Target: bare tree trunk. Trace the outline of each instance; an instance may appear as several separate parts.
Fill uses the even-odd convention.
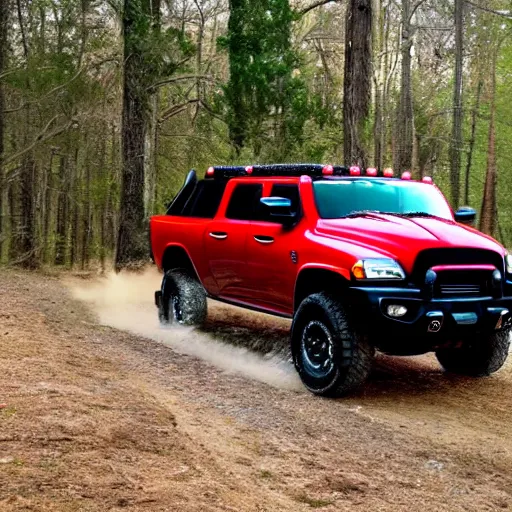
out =
[[[465,177],[465,181],[464,204],[469,205],[470,177],[473,156],[474,148],[476,140],[476,133],[477,119],[479,114],[480,108],[481,93],[483,86],[483,81],[481,76],[478,81],[475,103],[472,113],[471,130],[471,134],[469,142],[468,156],[467,161]]]
[[[48,167],[44,183],[42,206],[43,213],[42,232],[42,239],[44,246],[43,259],[44,263],[48,263],[50,260],[50,224],[52,219],[53,209],[53,172],[54,150],[52,150]]]
[[[423,177],[422,172],[420,168],[420,156],[421,138],[414,128],[413,135],[413,141],[412,164],[412,168],[419,172],[420,177]]]
[[[145,216],[147,220],[154,213],[155,201],[156,175],[156,144],[158,125],[158,113],[159,109],[158,92],[150,98],[151,111],[148,117],[148,121],[145,145],[144,174],[145,183],[144,188],[144,194]]]
[[[197,39],[196,62],[196,75],[199,77],[196,81],[196,96],[198,100],[204,97],[203,91],[202,82],[200,78],[202,71],[203,42],[204,38],[205,24],[205,18],[202,6],[198,0],[193,0],[198,10],[200,17],[199,27]],[[196,119],[198,114],[201,107],[200,101],[196,105],[194,120]]]
[[[12,180],[9,186],[8,193],[8,204],[10,224],[9,243],[9,253],[8,258],[11,262],[16,260],[21,251],[20,236],[19,216],[17,206],[19,203],[19,185],[17,180]]]
[[[413,44],[413,28],[411,24],[412,11],[410,0],[402,0],[402,33],[401,56],[401,88],[397,120],[396,141],[396,156],[395,169],[400,173],[412,169],[414,130],[414,120],[413,99],[411,75],[411,51]]]
[[[112,177],[110,177],[109,192],[107,199],[106,210],[107,214],[106,219],[106,234],[107,246],[113,255],[117,246],[117,236],[119,231],[118,210],[115,200],[117,189],[116,183],[120,180],[120,161],[119,154],[120,150],[119,139],[115,124],[112,124],[111,168]]]
[[[20,221],[15,236],[17,239],[13,246],[19,253],[13,255],[15,261],[20,263],[24,267],[33,269],[39,267],[39,249],[37,245],[35,214],[35,188],[37,167],[32,150],[27,152],[21,159],[20,172],[19,202],[20,206]],[[27,64],[29,60],[29,47],[22,10],[21,1],[17,0],[17,5],[18,23],[21,36],[24,58]],[[24,108],[25,113],[23,137],[23,143],[25,147],[29,144],[32,121],[32,113],[30,104],[26,104]],[[25,86],[28,92],[31,87],[28,75],[25,82]]]
[[[137,268],[148,256],[145,216],[144,197],[145,180],[144,165],[145,146],[148,118],[148,104],[147,77],[145,71],[145,45],[149,30],[144,28],[152,16],[150,0],[125,0],[123,18],[124,50],[124,60],[125,64],[123,93],[122,140],[123,174],[121,196],[120,223],[116,259],[116,270],[119,271],[124,268]]]
[[[4,214],[3,210],[4,196],[4,177],[3,162],[5,146],[4,147],[5,115],[5,99],[4,88],[2,80],[0,78],[0,260],[1,262],[4,234]],[[7,0],[2,0],[0,3],[0,76],[4,72],[7,66],[7,50],[8,8],[8,4]]]
[[[57,223],[56,232],[55,263],[57,265],[65,265],[67,256],[67,250],[68,242],[67,237],[69,217],[69,189],[67,173],[68,171],[68,155],[61,155],[59,170],[59,178],[58,182],[59,188],[59,193],[57,201]]]
[[[20,190],[21,220],[20,247],[21,253],[17,256],[22,257],[20,261],[23,267],[31,269],[36,269],[39,265],[39,258],[35,225],[35,211],[34,206],[36,175],[37,169],[35,161],[31,153],[29,153],[23,159],[21,166],[21,185]]]
[[[108,212],[107,209],[109,203],[110,187],[110,177],[109,170],[107,166],[107,161],[108,126],[105,121],[102,125],[102,133],[100,154],[99,163],[99,167],[101,174],[101,181],[103,189],[103,200],[101,204],[101,211],[99,217],[99,230],[100,240],[99,255],[102,272],[105,272],[106,268],[107,243],[106,238],[106,228]]]
[[[71,208],[72,212],[71,227],[71,259],[70,263],[72,267],[78,262],[79,250],[79,239],[80,225],[79,221],[80,217],[80,208],[81,204],[80,197],[80,187],[79,164],[78,158],[79,154],[79,148],[76,147],[71,169]]]
[[[453,121],[452,142],[450,148],[450,162],[451,168],[450,177],[452,206],[456,209],[459,205],[460,199],[460,179],[461,153],[463,149],[463,136],[462,132],[463,112],[463,100],[462,96],[463,90],[463,34],[464,0],[455,0],[455,78],[454,82]]]
[[[373,34],[373,43],[374,47],[373,52],[377,57],[374,73],[374,102],[375,106],[374,113],[374,163],[377,168],[383,169],[383,157],[384,149],[382,143],[382,138],[384,121],[383,110],[384,82],[385,68],[384,61],[385,63],[384,40],[384,24],[385,24],[381,0],[373,0],[373,23],[374,27]]]
[[[496,104],[495,100],[496,92],[496,69],[497,51],[492,57],[492,64],[490,90],[490,114],[488,144],[487,167],[484,191],[481,210],[480,224],[479,229],[484,233],[494,236],[496,229],[496,219],[497,215],[496,198],[497,171],[496,148],[496,133],[495,126]]]
[[[83,196],[82,226],[81,269],[83,270],[89,266],[90,256],[90,247],[93,236],[93,219],[91,203],[92,199],[91,194],[91,166],[90,155],[85,155],[85,184]],[[87,145],[85,150],[88,151]]]
[[[344,158],[347,165],[357,164],[364,169],[367,164],[367,153],[365,149],[363,139],[365,124],[368,120],[371,97],[372,55],[372,0],[350,0],[346,17],[344,88],[343,116],[344,124]]]
[[[155,90],[148,98],[148,112],[146,120],[146,134],[144,162],[144,177],[145,181],[144,192],[144,196],[145,216],[146,220],[154,213],[155,202],[156,170],[155,166],[156,160],[156,141],[158,128],[159,110],[159,93]],[[152,28],[155,33],[159,32],[161,28],[160,9],[161,0],[151,0],[151,8]]]

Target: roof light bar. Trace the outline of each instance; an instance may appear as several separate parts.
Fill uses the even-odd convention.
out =
[[[227,179],[252,176],[255,177],[292,177],[309,176],[313,178],[344,176],[358,177],[364,174],[369,177],[393,177],[393,170],[389,168],[382,171],[374,167],[363,169],[356,165],[348,167],[338,165],[308,164],[301,163],[297,164],[278,164],[235,166],[212,166],[207,169],[206,174],[206,178],[223,180]],[[403,179],[411,179],[409,174],[409,178],[407,178],[407,173],[404,173]]]
[[[433,179],[431,177],[425,176],[427,177],[423,177],[422,180],[423,183],[432,184],[433,184]]]
[[[401,179],[404,180],[411,180],[411,172],[407,171],[406,171],[402,174]]]

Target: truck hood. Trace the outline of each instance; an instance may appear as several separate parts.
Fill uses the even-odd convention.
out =
[[[420,217],[410,218],[381,214],[372,214],[366,217],[347,218],[330,220],[324,219],[320,220],[317,225],[317,234],[331,237],[360,246],[361,255],[355,256],[363,258],[368,250],[380,253],[384,256],[398,260],[406,272],[411,272],[415,260],[418,253],[426,249],[443,248],[470,248],[490,250],[504,256],[505,250],[496,240],[470,227],[448,220],[437,218],[424,218]]]

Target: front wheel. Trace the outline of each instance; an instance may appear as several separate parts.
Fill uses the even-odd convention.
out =
[[[508,329],[466,341],[461,348],[447,348],[437,350],[436,357],[443,368],[448,372],[475,377],[482,377],[487,376],[499,370],[504,364],[508,356],[510,344],[510,329]]]
[[[325,293],[318,293],[307,297],[300,305],[293,320],[291,339],[294,363],[303,383],[308,390],[317,395],[334,397],[344,395],[356,389],[366,381],[372,365],[374,349],[366,337],[355,332],[349,323],[345,309],[339,301]]]
[[[159,319],[162,324],[170,324],[175,323],[188,326],[200,326],[205,322],[207,314],[207,299],[205,290],[199,281],[184,271],[180,270],[170,270],[165,273],[162,284],[162,297],[161,304],[159,308]]]

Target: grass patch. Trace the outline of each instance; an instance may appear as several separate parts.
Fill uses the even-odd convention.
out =
[[[11,406],[7,407],[0,409],[1,415],[6,418],[9,418],[15,415],[17,411],[15,407],[14,406]]]
[[[308,496],[304,494],[303,494],[296,497],[296,501],[309,505],[312,508],[322,508],[333,504],[335,500],[329,500],[313,498]]]
[[[264,479],[272,479],[274,475],[268,470],[261,470],[259,476]]]

